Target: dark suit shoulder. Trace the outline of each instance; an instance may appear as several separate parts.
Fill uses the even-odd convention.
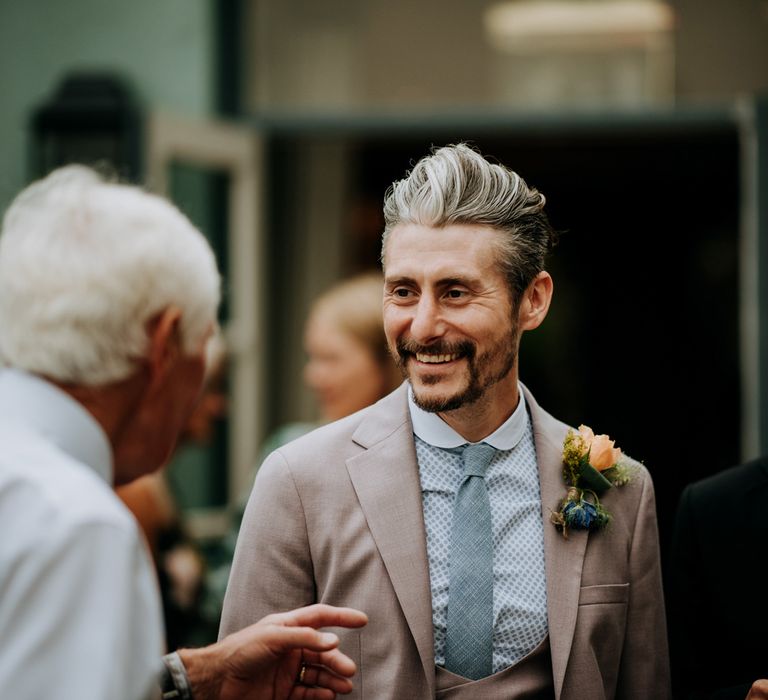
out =
[[[698,507],[729,503],[734,500],[741,501],[748,492],[768,485],[768,457],[762,457],[741,465],[735,466],[690,484],[686,488],[683,498],[690,504]]]
[[[748,552],[758,537],[768,534],[768,523],[762,516],[765,500],[768,495],[768,459],[762,458],[723,471],[690,484],[686,487],[681,496],[675,522],[675,539],[678,543],[695,542],[702,552],[717,548],[721,557],[736,557]]]

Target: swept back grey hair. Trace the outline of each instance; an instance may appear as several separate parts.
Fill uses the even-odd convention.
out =
[[[467,144],[460,143],[433,150],[432,154],[421,159],[403,180],[397,181],[387,190],[384,202],[385,228],[382,241],[382,261],[386,267],[386,247],[389,234],[397,225],[410,223],[440,228],[454,224],[470,224],[487,226],[499,231],[500,256],[499,264],[510,285],[513,303],[517,303],[524,291],[538,273],[544,269],[545,258],[556,242],[556,234],[543,210],[546,201],[544,195],[528,185],[519,175],[505,166],[491,163]]]
[[[0,362],[64,382],[96,387],[130,377],[147,351],[147,323],[170,305],[181,310],[180,337],[185,353],[197,350],[215,321],[220,292],[220,278],[212,250],[203,236],[172,203],[132,186],[107,182],[88,167],[71,165],[60,168],[20,192],[5,214],[0,241]]]

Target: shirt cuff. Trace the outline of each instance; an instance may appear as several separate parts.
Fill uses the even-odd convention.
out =
[[[187,675],[186,670],[180,657],[177,652],[173,652],[162,657],[163,667],[161,674],[161,696],[163,700],[193,700],[192,693]]]

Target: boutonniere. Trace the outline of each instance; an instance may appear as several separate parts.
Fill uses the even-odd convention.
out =
[[[604,528],[611,521],[611,515],[600,502],[600,497],[612,487],[625,485],[632,477],[634,467],[624,462],[622,452],[607,435],[596,435],[588,426],[580,425],[578,432],[571,429],[566,436],[563,449],[564,479],[568,490],[557,511],[552,513],[551,520],[566,539],[569,529],[580,530],[595,530]]]

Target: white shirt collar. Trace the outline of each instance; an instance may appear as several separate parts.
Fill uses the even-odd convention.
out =
[[[112,450],[105,432],[93,416],[77,401],[54,385],[37,376],[17,369],[0,368],[0,421],[25,426],[43,435],[67,454],[90,467],[111,486],[113,481]]]
[[[408,405],[414,434],[427,443],[439,448],[448,449],[462,446],[469,442],[447,424],[438,414],[425,411],[416,405],[413,396],[412,388],[409,383],[408,390]],[[518,383],[518,390],[519,400],[516,408],[510,417],[490,435],[481,440],[499,450],[509,450],[514,448],[524,435],[527,423],[526,404],[521,385]]]

